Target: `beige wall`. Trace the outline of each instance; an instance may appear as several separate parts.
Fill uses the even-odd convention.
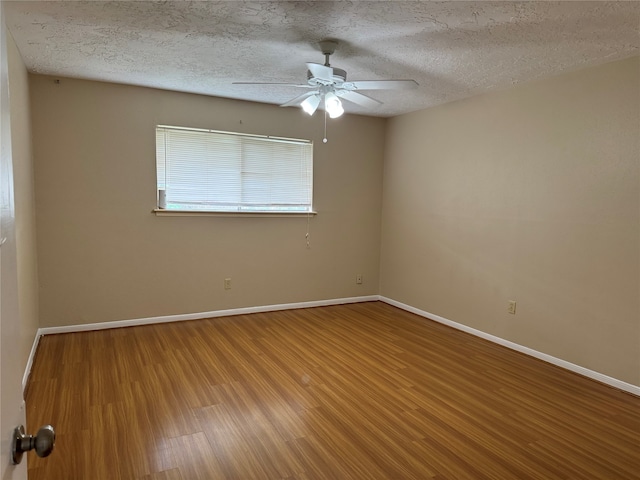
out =
[[[594,68],[394,118],[388,123],[384,174],[381,270],[381,295],[636,385],[640,385],[640,145],[639,61],[638,57]],[[509,315],[505,308],[509,299],[517,300],[517,315]]]
[[[640,210],[638,58],[634,58],[391,119],[348,116],[329,122],[329,144],[322,145],[322,117],[307,118],[297,110],[172,92],[62,78],[59,84],[46,76],[31,75],[36,183],[41,326],[67,325],[374,294],[382,295],[633,384],[640,385]],[[311,220],[311,250],[305,249],[306,218],[156,217],[149,212],[155,205],[153,126],[160,123],[314,139],[315,145],[315,206],[320,215]],[[518,303],[517,316],[506,314],[506,302],[514,298]],[[232,277],[233,289],[224,291],[223,278]],[[355,286],[355,273],[363,273],[366,283]],[[382,252],[379,242],[382,204]],[[382,191],[382,151],[385,157]]]
[[[311,118],[296,109],[128,86],[62,78],[59,84],[47,76],[31,75],[36,185],[41,327],[88,323],[377,294],[378,283],[382,172],[385,120],[349,115],[328,122],[329,144],[322,144],[323,126],[321,114]],[[319,215],[311,219],[311,248],[306,250],[307,217],[285,218],[157,217],[151,213],[156,201],[154,126],[164,124],[312,139],[314,143],[314,206]],[[232,277],[232,290],[223,290],[223,278]],[[364,275],[364,285],[355,285],[355,275]]]
[[[11,138],[13,170],[15,218],[16,255],[18,303],[20,323],[19,349],[20,353],[19,365],[24,369],[39,325],[38,312],[38,289],[34,179],[32,158],[28,76],[26,68],[10,34],[7,34],[7,51],[11,124]]]

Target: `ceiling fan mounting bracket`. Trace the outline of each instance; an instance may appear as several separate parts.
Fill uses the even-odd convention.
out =
[[[322,52],[325,56],[325,61],[324,65],[327,67],[330,67],[330,57],[335,51],[338,45],[336,41],[330,40],[324,40],[319,42]]]
[[[332,55],[335,51],[338,45],[337,41],[331,40],[323,40],[319,42],[321,49],[321,50],[324,55]]]

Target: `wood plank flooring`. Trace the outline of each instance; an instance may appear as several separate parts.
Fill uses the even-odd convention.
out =
[[[41,339],[27,390],[28,432],[35,433],[41,424],[53,423],[58,435],[55,451],[45,460],[28,453],[29,480],[71,480],[356,479],[640,479],[640,398],[379,302],[373,302],[98,331],[45,336]]]

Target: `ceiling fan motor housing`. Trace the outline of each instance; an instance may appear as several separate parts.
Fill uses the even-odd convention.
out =
[[[333,67],[332,84],[340,84],[346,81],[347,76],[347,72],[342,69]],[[325,84],[325,85],[330,83],[326,81],[321,79],[315,78],[309,69],[307,72],[308,84],[314,86]]]

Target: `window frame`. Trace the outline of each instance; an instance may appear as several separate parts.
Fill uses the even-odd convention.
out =
[[[303,216],[316,215],[313,206],[313,160],[314,146],[312,140],[266,135],[254,134],[188,127],[158,124],[155,128],[156,174],[156,207],[151,211],[158,216],[210,216],[277,217]],[[223,202],[213,203],[211,208],[197,208],[197,206],[183,209],[179,208],[180,202],[174,202],[172,208],[160,208],[160,189],[162,185],[166,188],[166,175],[163,183],[161,179],[161,160],[160,151],[164,151],[165,165],[162,170],[166,172],[166,146],[160,149],[158,140],[160,129],[166,132],[172,130],[199,133],[208,133],[231,137],[236,137],[240,139],[240,164],[243,165],[248,161],[244,154],[245,149],[242,143],[245,138],[247,142],[254,140],[253,144],[255,148],[256,140],[277,143],[285,143],[303,146],[308,146],[308,151],[300,156],[302,171],[304,172],[298,179],[302,178],[302,187],[299,191],[308,198],[308,208],[306,202],[297,205],[303,208],[278,209],[279,203],[266,201],[261,205],[266,205],[269,209],[260,209],[260,207],[251,207],[249,203],[242,203],[245,194],[244,187],[240,186],[240,200],[228,209],[224,209]],[[237,185],[243,185],[244,168],[241,166],[237,171],[241,179]],[[265,146],[265,155],[269,155],[269,146]],[[280,186],[286,186],[285,180]],[[306,182],[302,175],[307,175]],[[300,180],[297,185],[301,185]]]

